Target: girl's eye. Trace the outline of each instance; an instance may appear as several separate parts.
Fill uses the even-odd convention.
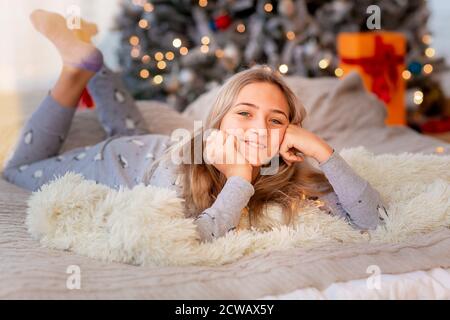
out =
[[[276,124],[282,124],[282,122],[276,119],[272,119],[272,121]]]
[[[248,112],[241,111],[243,112],[238,112],[239,115],[242,115],[246,117],[250,115],[250,113]]]

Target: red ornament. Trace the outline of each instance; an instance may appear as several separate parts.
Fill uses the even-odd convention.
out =
[[[222,30],[226,29],[230,26],[231,22],[231,18],[228,14],[224,14],[215,18],[215,24],[217,29],[221,29]]]

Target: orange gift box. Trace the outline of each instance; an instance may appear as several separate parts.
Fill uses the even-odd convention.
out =
[[[405,70],[405,64],[404,60],[406,49],[406,39],[402,33],[392,32],[376,32],[348,33],[339,33],[337,41],[337,48],[340,59],[340,67],[343,71],[343,75],[353,70],[358,71],[362,77],[365,87],[370,91],[377,95],[377,97],[386,103],[387,111],[387,116],[385,123],[389,125],[406,125],[405,96],[405,83],[401,73]]]

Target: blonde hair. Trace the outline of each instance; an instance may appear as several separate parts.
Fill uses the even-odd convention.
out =
[[[181,155],[188,151],[191,160],[178,166],[178,173],[184,175],[183,188],[187,217],[195,217],[211,206],[222,189],[226,181],[226,177],[212,165],[204,162],[202,157],[201,161],[194,161],[194,146],[201,144],[204,151],[205,143],[203,136],[203,131],[213,129],[219,129],[222,120],[234,103],[241,89],[245,86],[252,83],[263,82],[274,84],[282,91],[286,98],[289,109],[289,122],[300,126],[306,115],[306,111],[294,93],[284,81],[279,73],[266,65],[257,65],[251,68],[240,72],[227,79],[220,89],[204,126],[199,132],[193,132],[192,138],[181,146]],[[282,209],[283,223],[288,224],[292,223],[295,215],[308,199],[314,199],[333,190],[332,186],[322,172],[306,161],[295,163],[289,167],[278,154],[279,160],[278,173],[271,175],[258,175],[253,182],[255,193],[249,201],[245,214],[248,218],[247,225],[265,230],[269,227],[264,225],[264,210],[267,204],[272,203],[280,205]],[[166,153],[167,157],[174,148],[170,147]]]

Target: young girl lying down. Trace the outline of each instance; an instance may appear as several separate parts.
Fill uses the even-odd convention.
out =
[[[82,21],[82,29],[75,32],[68,29],[63,16],[38,9],[31,16],[33,26],[56,46],[63,60],[63,68],[57,82],[23,128],[18,144],[3,173],[7,180],[19,186],[34,191],[44,184],[69,171],[80,173],[86,178],[114,188],[129,187],[142,183],[174,189],[178,196],[185,198],[186,216],[193,217],[202,241],[210,241],[238,227],[242,214],[246,213],[250,225],[256,225],[263,217],[266,204],[273,203],[281,205],[285,223],[289,224],[297,210],[306,200],[320,201],[322,209],[344,218],[354,227],[360,229],[374,229],[382,220],[378,209],[385,209],[379,194],[367,181],[361,178],[328,143],[300,126],[307,113],[278,73],[265,66],[260,66],[237,73],[223,84],[204,126],[205,132],[201,132],[183,143],[174,144],[170,136],[150,134],[130,94],[126,91],[119,77],[104,66],[101,52],[87,41],[95,32],[95,26]],[[78,148],[58,155],[58,153],[66,137],[81,94],[86,85],[94,100],[99,120],[107,134],[107,138],[96,145]],[[305,156],[317,160],[320,171],[305,160]],[[184,157],[182,163],[173,160],[174,150]],[[273,173],[265,174],[275,167]]]

